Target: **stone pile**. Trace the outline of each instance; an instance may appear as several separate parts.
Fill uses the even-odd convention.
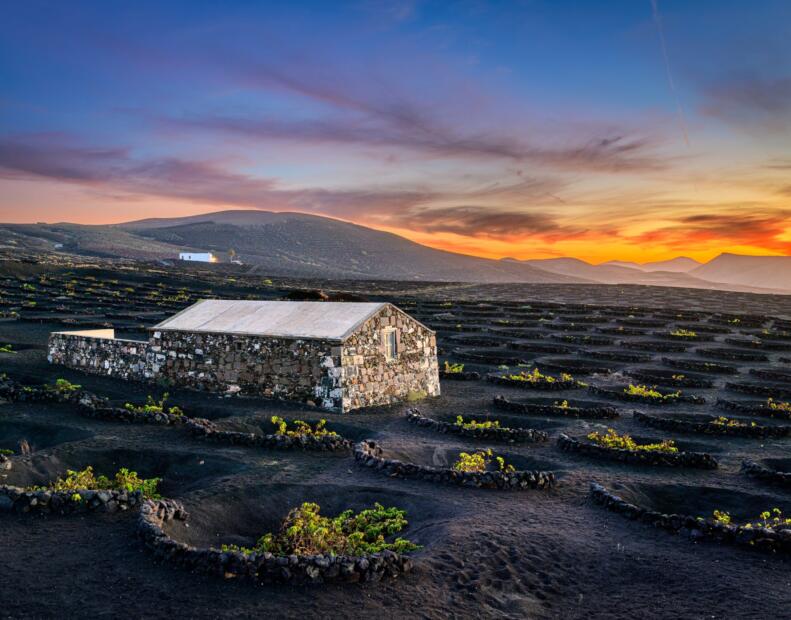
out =
[[[158,560],[174,564],[188,570],[230,579],[236,578],[264,584],[311,584],[343,582],[375,582],[387,577],[396,577],[411,570],[412,562],[408,557],[389,550],[357,557],[339,555],[279,556],[267,552],[246,554],[239,551],[225,551],[214,548],[199,548],[173,539],[164,531],[168,523],[175,520],[187,521],[188,515],[181,504],[173,500],[147,500],[141,506],[137,530],[139,536]]]
[[[556,483],[554,472],[538,471],[521,471],[509,472],[497,471],[475,472],[463,472],[448,468],[437,468],[407,463],[397,460],[384,458],[382,450],[376,443],[370,440],[365,440],[355,446],[354,453],[355,460],[363,466],[375,469],[394,477],[409,478],[441,483],[455,484],[469,487],[508,490],[539,489],[551,489]]]

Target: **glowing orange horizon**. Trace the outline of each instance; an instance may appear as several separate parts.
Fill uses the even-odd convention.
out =
[[[358,222],[322,214],[321,216],[395,234],[422,245],[441,250],[485,258],[498,259],[509,257],[521,260],[573,257],[595,264],[616,260],[641,263],[666,260],[683,256],[705,263],[722,253],[749,255],[787,255],[782,251],[768,245],[731,243],[718,243],[716,239],[698,240],[695,246],[684,247],[664,245],[660,234],[648,244],[638,244],[626,238],[598,237],[579,239],[572,237],[556,240],[549,244],[531,235],[506,239],[501,239],[444,232],[434,233],[362,221]],[[108,216],[106,210],[99,218],[93,205],[75,206],[64,212],[62,208],[39,210],[45,218],[38,217],[36,222],[51,223],[68,223],[88,225],[109,225],[150,218],[177,218],[229,210],[242,210],[259,211],[259,209],[229,205],[225,209],[212,205],[198,207],[177,202],[164,204],[162,200],[154,198],[143,198],[135,205],[134,216],[126,211]],[[0,212],[3,223],[27,224],[34,223],[20,211],[14,214]],[[791,222],[777,241],[781,244],[791,244]],[[294,209],[270,209],[274,212],[299,212],[311,215],[316,213]]]

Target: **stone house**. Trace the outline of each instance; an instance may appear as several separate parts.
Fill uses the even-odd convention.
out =
[[[86,372],[135,380],[156,381],[188,388],[217,392],[238,392],[242,394],[300,401],[338,412],[440,395],[435,333],[390,303],[293,302],[287,301],[202,300],[150,329],[149,341],[117,339],[112,329],[54,332],[49,337],[48,361]]]

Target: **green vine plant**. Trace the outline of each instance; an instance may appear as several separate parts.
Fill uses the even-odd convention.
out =
[[[622,391],[627,395],[656,400],[668,401],[676,399],[681,396],[681,391],[664,394],[655,389],[655,385],[653,388],[643,385],[638,385],[630,384]]]
[[[748,423],[744,422],[734,419],[723,416],[720,416],[713,420],[709,424],[720,427],[747,427],[751,426],[754,427],[758,425],[754,422]]]
[[[546,383],[549,384],[559,382],[565,382],[574,381],[573,376],[567,373],[561,373],[558,377],[542,374],[538,368],[534,368],[531,372],[523,371],[517,374],[512,374],[506,375],[506,378],[516,381],[521,381],[534,384]]]
[[[444,365],[444,372],[448,374],[458,374],[463,372],[464,367],[464,363],[452,363],[452,364],[445,360]]]
[[[511,465],[506,463],[503,457],[499,456],[494,456],[491,449],[487,449],[470,454],[465,452],[461,452],[457,461],[453,463],[452,470],[463,472],[485,472],[494,459],[497,464],[498,470],[504,473],[513,473],[516,469]]]
[[[761,528],[774,530],[787,529],[791,524],[791,518],[785,517],[779,508],[773,508],[770,510],[763,511],[755,521],[750,521],[737,526],[747,529]],[[728,512],[718,510],[714,510],[711,519],[715,523],[723,525],[736,525]],[[704,520],[704,517],[698,517],[698,520]]]
[[[313,426],[306,422],[301,420],[294,420],[292,423],[293,428],[288,428],[288,423],[282,418],[278,416],[272,416],[271,421],[276,427],[275,434],[291,437],[314,437],[337,436],[336,432],[326,429],[327,419],[321,419]]]
[[[81,385],[74,384],[67,380],[62,378],[58,378],[54,384],[50,384],[44,387],[49,390],[61,394],[65,394],[77,391],[77,390],[81,389]]]
[[[135,405],[131,403],[126,403],[124,407],[130,412],[138,414],[153,415],[166,413],[171,415],[180,416],[184,415],[184,411],[179,406],[167,406],[166,402],[170,396],[166,391],[160,400],[156,401],[153,396],[148,395],[145,404],[141,405]]]
[[[787,413],[791,413],[791,402],[776,401],[771,398],[767,398],[767,405],[771,410],[776,411]]]
[[[464,421],[463,416],[458,415],[454,425],[467,430],[477,430],[500,429],[500,422],[497,420],[480,422],[473,420]]]
[[[606,433],[602,434],[595,431],[587,435],[587,439],[600,446],[613,449],[620,449],[634,451],[658,452],[669,453],[676,453],[679,451],[673,440],[664,440],[659,443],[643,444],[639,444],[630,436],[626,434],[620,436],[613,428],[608,428]]]
[[[137,472],[122,467],[112,478],[95,474],[92,465],[80,471],[67,470],[66,476],[59,478],[46,487],[30,487],[30,490],[69,491],[92,490],[113,490],[131,492],[141,492],[143,497],[151,499],[160,499],[158,488],[161,478],[144,479],[139,477]]]
[[[279,556],[328,554],[357,556],[391,550],[402,554],[416,550],[421,547],[399,536],[391,543],[385,539],[403,530],[408,524],[405,511],[394,507],[387,508],[376,502],[373,507],[355,514],[353,510],[346,510],[336,517],[332,518],[321,515],[319,504],[306,502],[299,507],[292,509],[284,520],[279,531],[263,535],[251,549],[234,545],[222,545],[222,551],[235,551],[247,554],[268,552]]]

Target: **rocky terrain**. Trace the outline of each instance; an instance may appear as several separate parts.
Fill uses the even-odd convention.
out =
[[[549,284],[520,285],[302,280],[194,266],[176,267],[101,259],[73,261],[42,255],[34,262],[4,262],[0,269],[0,371],[15,383],[33,388],[63,378],[104,400],[111,409],[161,396],[167,387],[90,376],[48,364],[45,344],[52,330],[111,326],[127,338],[142,337],[146,328],[202,297],[371,299],[392,301],[438,332],[441,363],[463,365],[464,380],[445,374],[441,398],[343,415],[329,415],[291,404],[170,390],[170,401],[217,435],[212,440],[188,430],[189,424],[138,423],[132,419],[92,417],[69,399],[43,401],[10,395],[0,406],[0,449],[12,451],[0,465],[0,485],[43,485],[68,470],[92,465],[103,473],[127,466],[147,477],[162,477],[161,494],[182,503],[190,517],[163,525],[174,540],[198,548],[231,544],[250,545],[302,501],[316,501],[329,515],[379,502],[406,509],[409,524],[402,534],[423,547],[410,555],[414,568],[406,574],[369,583],[258,586],[232,576],[195,573],[153,555],[137,535],[137,511],[56,515],[0,511],[2,617],[82,617],[124,613],[134,617],[302,617],[331,610],[339,617],[393,617],[632,618],[725,618],[784,617],[789,602],[788,555],[781,544],[768,550],[760,533],[743,545],[744,534],[716,525],[696,525],[717,510],[729,512],[735,524],[756,519],[762,511],[777,508],[791,516],[785,473],[791,471],[784,409],[767,405],[791,401],[791,297],[625,285]],[[372,439],[389,470],[367,465],[350,450],[285,450],[264,440],[236,443],[222,438],[244,434],[263,437],[272,432],[271,415],[290,420],[328,418],[328,427],[356,444]],[[552,485],[537,484],[537,475],[522,489],[485,488],[486,482],[457,483],[430,472],[447,470],[460,454],[490,448],[521,472],[552,472]],[[646,443],[672,438],[683,453],[709,455],[662,462],[570,448],[560,435],[585,443],[589,434],[610,428]],[[742,424],[688,433],[644,424],[634,411],[660,420],[699,425],[721,417]],[[516,433],[447,433],[457,417],[496,421]],[[521,375],[536,369],[544,376],[572,375],[557,389],[488,379]],[[644,385],[667,397],[624,397],[629,385]],[[754,427],[779,430],[754,437]]]

